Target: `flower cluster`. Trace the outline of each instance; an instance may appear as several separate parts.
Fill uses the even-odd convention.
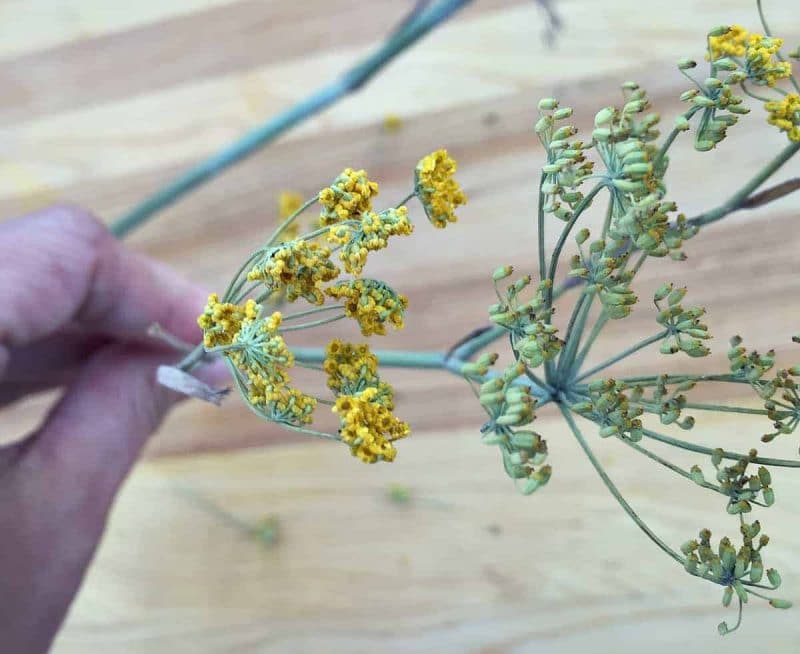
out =
[[[757,84],[773,87],[778,80],[785,79],[791,76],[792,67],[790,62],[776,60],[776,56],[783,44],[783,39],[770,37],[757,34],[752,34],[749,39],[745,53],[745,70],[749,79]]]
[[[666,337],[659,350],[664,354],[673,354],[681,351],[692,357],[703,357],[708,355],[710,351],[702,342],[711,338],[707,325],[699,320],[705,313],[705,309],[698,307],[684,309],[680,303],[687,291],[686,287],[674,288],[672,284],[665,284],[657,290],[654,296],[654,302],[659,311],[656,319],[658,323],[666,328]],[[660,304],[666,299],[667,307],[662,309]]]
[[[321,288],[322,284],[337,278],[340,272],[337,266],[330,261],[331,249],[315,243],[309,243],[301,239],[287,242],[267,250],[263,256],[249,272],[246,278],[251,281],[263,281],[269,291],[284,290],[288,301],[292,302],[302,297],[311,304],[320,305],[324,300]]]
[[[348,220],[358,220],[363,212],[372,211],[372,198],[378,194],[378,184],[368,179],[366,171],[346,168],[333,182],[330,186],[322,190],[319,194],[319,202],[322,206],[319,223],[322,227]]]
[[[365,463],[374,463],[378,461],[393,461],[397,453],[393,442],[407,436],[411,432],[408,424],[395,417],[392,412],[393,402],[391,387],[386,386],[382,389],[370,387],[354,395],[342,395],[337,398],[333,411],[339,415],[341,423],[340,434],[341,440],[350,446],[352,454]]]
[[[739,627],[741,620],[741,606],[748,601],[751,586],[765,587],[760,583],[764,575],[764,569],[761,551],[769,542],[769,537],[760,533],[760,525],[758,521],[751,524],[742,523],[740,530],[744,541],[737,551],[728,537],[721,538],[717,548],[711,547],[711,531],[703,528],[698,538],[684,543],[681,548],[686,557],[684,565],[687,572],[693,575],[724,586],[722,604],[729,607],[735,593],[739,603],[739,619],[732,629],[723,621],[718,627],[720,634],[724,635]],[[770,585],[766,587],[773,590],[780,586],[781,578],[775,569],[767,569],[766,574]],[[791,603],[785,600],[772,599],[768,602],[775,608],[790,609]],[[755,537],[759,537],[758,544],[755,543]]]
[[[457,222],[455,211],[457,207],[466,203],[467,199],[465,194],[453,176],[456,171],[456,161],[444,150],[438,150],[421,159],[415,168],[415,191],[430,222],[437,228],[444,228],[447,224]]]
[[[655,127],[661,119],[657,113],[649,112],[651,105],[645,91],[634,82],[628,82],[623,85],[623,90],[627,95],[625,104],[621,109],[606,107],[595,115],[595,128],[592,133],[597,151],[603,162],[615,203],[623,213],[631,203],[653,193],[664,194],[663,178],[667,163],[654,144],[660,133]]]
[[[536,399],[531,396],[530,387],[521,382],[521,377],[524,373],[524,365],[514,364],[507,368],[502,377],[491,379],[481,384],[479,390],[479,401],[490,418],[481,430],[482,440],[485,444],[498,446],[501,452],[503,462],[506,473],[514,480],[524,480],[520,489],[523,494],[528,495],[545,485],[549,480],[552,472],[550,465],[542,465],[547,456],[547,445],[540,435],[533,431],[516,429],[532,422],[535,418]]]
[[[779,434],[792,434],[800,423],[800,398],[796,383],[792,377],[800,375],[800,366],[795,366],[787,370],[780,370],[771,384],[775,391],[782,390],[778,397],[773,396],[765,402],[765,407],[768,412],[769,419],[773,421],[774,431],[763,435],[761,441],[767,443],[773,441]]]
[[[667,375],[662,375],[657,378],[650,397],[646,397],[644,387],[638,385],[633,387],[630,394],[630,403],[640,407],[645,411],[659,416],[661,424],[666,425],[674,424],[685,430],[691,429],[696,422],[692,416],[681,419],[682,412],[686,405],[687,399],[684,393],[694,388],[697,382],[688,381],[677,384],[670,390]]]
[[[749,39],[749,33],[745,28],[740,25],[732,25],[732,26],[719,29],[712,31],[708,38],[708,51],[707,58],[712,61],[716,61],[725,57],[743,57],[746,51],[746,47]]]
[[[535,126],[535,130],[545,149],[546,155],[546,162],[542,169],[542,181],[540,188],[542,195],[541,211],[552,215],[561,220],[567,221],[572,217],[574,208],[584,198],[578,187],[592,172],[594,163],[586,158],[585,151],[592,147],[591,143],[586,144],[579,140],[570,140],[578,131],[573,125],[557,125],[572,116],[573,110],[569,107],[559,107],[558,101],[552,97],[540,100],[538,107],[540,116]]]
[[[330,297],[344,301],[345,314],[349,317],[356,319],[364,336],[379,335],[385,334],[387,323],[393,325],[395,329],[402,329],[404,325],[404,312],[408,305],[408,300],[406,296],[398,294],[386,284],[380,281],[371,279],[356,279],[349,281],[344,281],[327,288],[326,292]]]
[[[356,276],[360,275],[367,260],[368,253],[386,248],[388,244],[388,239],[392,236],[411,235],[414,227],[408,217],[408,211],[404,205],[395,209],[389,209],[376,214],[370,211],[363,213],[357,225],[343,224],[336,224],[331,227],[328,236],[328,241],[341,246],[340,257],[347,272]]]
[[[776,126],[779,130],[787,133],[789,139],[794,142],[800,142],[800,96],[796,93],[789,93],[780,100],[765,103],[765,109],[769,113],[768,122],[772,125]]]
[[[241,306],[230,303],[220,303],[217,294],[211,294],[204,312],[198,319],[199,326],[204,330],[204,349],[221,352],[231,364],[237,384],[253,409],[261,415],[275,422],[296,426],[311,423],[317,400],[292,388],[288,370],[294,363],[294,356],[279,333],[282,317],[278,311],[267,318],[261,318],[261,307],[251,299]]]
[[[773,395],[775,388],[772,380],[764,379],[764,375],[771,370],[775,362],[775,350],[770,350],[763,355],[756,351],[749,352],[742,344],[742,338],[738,335],[729,339],[730,347],[727,353],[731,373],[738,378],[748,382],[761,397],[766,399]]]
[[[582,245],[590,236],[588,229],[583,229],[575,236],[579,249],[579,254],[572,256],[569,275],[586,281],[587,288],[596,292],[609,318],[618,319],[627,317],[632,312],[632,307],[637,301],[637,297],[630,287],[634,272],[624,270],[630,256],[622,242],[613,240],[608,241],[597,240],[590,243],[588,256],[583,250]]]
[[[224,356],[242,397],[258,415],[295,431],[348,444],[354,456],[365,462],[392,461],[397,454],[393,442],[410,434],[409,425],[393,416],[394,390],[379,376],[377,358],[366,345],[354,345],[334,339],[328,345],[324,361],[306,352],[292,351],[283,338],[287,332],[318,327],[348,317],[356,320],[364,336],[384,335],[388,325],[401,330],[409,300],[381,280],[359,278],[369,252],[385,248],[391,236],[411,234],[414,228],[405,205],[374,212],[371,204],[378,192],[378,184],[370,180],[364,170],[346,169],[311,201],[306,202],[297,194],[285,192],[279,196],[280,225],[264,245],[250,256],[231,281],[223,297],[213,294],[198,321],[203,331],[203,344],[180,367],[187,371],[200,360],[203,352]],[[408,199],[418,196],[433,224],[455,221],[453,210],[467,200],[453,177],[455,162],[443,149],[423,158],[414,173],[414,191]],[[322,363],[334,401],[307,395],[292,387],[289,371],[296,363],[314,368],[313,362]],[[338,433],[330,434],[310,429],[318,402],[331,404],[341,423]],[[299,218],[317,200],[322,208],[318,227],[300,235]],[[312,308],[285,315],[264,310],[286,300],[291,302],[304,299]],[[355,278],[338,280],[342,272],[330,257],[338,249],[346,271]],[[318,242],[326,237],[331,247]]]
[[[366,344],[355,345],[335,339],[328,344],[323,367],[328,377],[328,386],[337,396],[333,410],[340,418],[339,437],[351,448],[351,453],[365,463],[394,460],[397,452],[392,442],[410,435],[409,425],[392,415],[394,391],[390,384],[380,380],[378,369],[378,360]]]
[[[673,259],[680,261],[685,259],[685,255],[680,249],[685,241],[697,234],[698,228],[688,223],[685,215],[681,213],[677,215],[674,221],[670,221],[669,214],[678,209],[674,202],[662,200],[658,194],[650,194],[628,203],[626,210],[612,222],[609,234],[618,240],[629,238],[637,248],[644,251],[650,256],[658,257],[669,256]]]
[[[203,312],[198,319],[198,324],[203,331],[204,346],[206,350],[229,345],[234,341],[242,326],[243,321],[247,320],[252,321],[256,319],[258,312],[258,306],[254,300],[248,300],[243,306],[228,302],[221,302],[218,294],[214,293],[210,295]]]
[[[613,379],[592,381],[587,387],[588,395],[588,400],[575,403],[572,408],[575,412],[597,424],[599,428],[599,435],[604,438],[615,436],[635,442],[641,440],[643,434],[640,416],[644,413],[642,408],[631,403],[625,393],[626,385]]]
[[[514,349],[527,365],[534,368],[555,357],[561,348],[562,342],[556,335],[558,329],[549,322],[549,318],[552,313],[552,308],[546,308],[545,292],[549,287],[549,281],[540,283],[534,297],[527,302],[523,302],[520,297],[521,292],[531,283],[531,276],[525,276],[508,286],[504,295],[497,290],[499,302],[489,307],[490,320],[510,332]],[[496,270],[493,275],[495,283],[513,274],[513,268],[506,266]]]

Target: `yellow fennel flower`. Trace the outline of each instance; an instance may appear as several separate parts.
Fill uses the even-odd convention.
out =
[[[322,367],[328,376],[327,383],[328,387],[338,394],[352,395],[367,387],[379,385],[378,368],[378,360],[366,344],[356,345],[334,339],[326,347],[326,357]]]
[[[398,294],[384,283],[377,280],[367,279],[358,279],[347,282],[342,282],[326,289],[326,293],[333,298],[345,300],[344,307],[346,316],[356,319],[364,336],[379,335],[384,335],[386,331],[385,326],[387,322],[397,329],[402,329],[404,325],[404,312],[408,305],[408,300],[406,296]]]
[[[340,396],[332,410],[340,416],[340,436],[343,442],[350,445],[351,453],[365,463],[374,463],[381,460],[393,461],[396,456],[396,450],[392,442],[410,435],[410,428],[408,424],[394,416],[388,403],[383,401],[386,394],[391,392],[389,387],[380,388],[370,387],[357,394]]]
[[[389,237],[397,235],[410,235],[413,231],[413,225],[409,220],[406,207],[402,206],[395,209],[390,209],[377,213],[367,211],[361,215],[360,224],[356,226],[341,224],[332,225],[328,235],[328,242],[343,246],[340,253],[340,257],[347,272],[356,276],[360,275],[367,260],[368,252],[387,248]]]
[[[465,204],[467,200],[466,196],[459,185],[453,177],[456,171],[456,161],[448,155],[447,150],[439,150],[420,160],[415,171],[415,191],[422,204],[429,221],[437,228],[444,228],[449,223],[453,223],[458,220],[454,210],[459,206]]]
[[[712,36],[708,38],[709,54],[710,61],[715,61],[724,57],[744,57],[748,40],[750,35],[746,29],[740,25],[732,25],[727,33],[720,36]]]
[[[256,320],[258,307],[254,300],[248,300],[243,306],[231,303],[220,303],[218,294],[214,293],[209,296],[208,301],[203,313],[198,318],[198,324],[204,332],[204,348],[209,349],[220,346],[231,345],[241,329],[244,320]]]
[[[777,101],[767,102],[764,106],[769,114],[767,121],[772,125],[778,127],[781,131],[786,132],[790,140],[796,142],[800,142],[800,95],[794,93],[790,93],[781,100]]]
[[[365,170],[354,170],[347,167],[334,181],[330,186],[322,190],[319,195],[319,202],[322,206],[320,217],[320,226],[328,226],[344,220],[359,219],[361,214],[372,209],[371,198],[378,194],[378,184],[369,180]]]
[[[314,243],[308,243],[302,240],[293,240],[270,249],[248,274],[248,279],[252,281],[263,281],[266,286],[274,291],[285,289],[287,300],[291,302],[301,297],[313,304],[322,304],[324,300],[321,288],[322,283],[335,279],[340,272],[337,266],[330,261],[331,250]]]

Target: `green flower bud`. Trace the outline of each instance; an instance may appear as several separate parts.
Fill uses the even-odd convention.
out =
[[[557,99],[553,98],[542,98],[538,104],[538,109],[541,111],[546,111],[553,110],[557,108],[559,103]]]
[[[717,37],[722,36],[730,32],[730,26],[718,26],[711,29],[707,34],[708,37]]]

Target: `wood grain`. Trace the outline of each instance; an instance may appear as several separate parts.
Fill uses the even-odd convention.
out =
[[[416,429],[392,468],[357,466],[340,447],[312,444],[258,421],[235,397],[221,409],[188,403],[174,413],[151,443],[148,455],[193,454],[183,459],[146,463],[137,471],[119,502],[103,548],[55,651],[149,652],[438,651],[450,652],[605,651],[693,651],[720,646],[713,628],[722,616],[717,590],[688,579],[652,550],[606,495],[561,425],[545,410],[539,420],[551,443],[557,477],[540,497],[519,498],[504,477],[495,453],[475,441],[482,412],[460,379],[438,372],[393,371],[387,375],[399,389],[398,409]],[[170,264],[210,289],[218,289],[275,221],[277,193],[286,188],[312,195],[345,166],[366,167],[389,203],[407,194],[416,159],[436,147],[447,147],[457,158],[470,201],[456,227],[440,233],[421,221],[414,237],[370,261],[370,274],[386,279],[412,299],[405,331],[386,337],[380,347],[441,349],[483,322],[493,293],[487,275],[499,263],[534,268],[535,178],[543,154],[532,132],[537,98],[553,94],[575,107],[576,124],[587,131],[598,108],[620,100],[619,83],[632,78],[646,85],[667,126],[682,107],[677,97],[686,85],[672,63],[682,56],[700,57],[705,31],[716,23],[757,23],[751,0],[658,2],[566,0],[555,3],[566,24],[554,45],[543,42],[543,14],[531,0],[478,0],[469,10],[394,62],[375,82],[173,207],[132,237],[132,246]],[[57,201],[80,202],[109,221],[180,172],[346,68],[380,39],[410,6],[410,2],[231,0],[113,3],[90,0],[0,0],[0,217],[20,214]],[[688,263],[648,262],[636,287],[642,298],[664,280],[689,285],[691,301],[708,307],[714,339],[710,361],[666,361],[647,350],[618,369],[633,374],[668,368],[724,369],[727,337],[740,332],[754,348],[776,346],[781,363],[795,363],[790,335],[800,331],[798,198],[789,196],[765,207],[735,214],[687,244]],[[671,195],[688,215],[718,204],[785,144],[756,105],[717,151],[699,156],[685,138],[675,145],[669,176]],[[606,446],[603,455],[631,498],[674,543],[692,536],[715,501]],[[798,633],[794,616],[751,606],[743,634],[724,645],[742,653],[762,638],[777,652],[792,652]],[[789,500],[772,512],[773,563],[786,573],[788,592],[798,587],[796,515]],[[605,331],[592,358],[597,361],[654,331],[653,315],[644,301],[630,319]],[[208,510],[207,501],[249,522],[271,513],[280,518],[281,540],[268,550]],[[36,425],[52,397],[40,395],[3,411],[4,440]],[[692,434],[713,444],[739,438],[745,448],[763,427],[738,420],[717,420]],[[765,2],[772,18],[795,42],[800,34],[792,2]],[[397,507],[384,498],[391,481],[411,487],[413,504]],[[358,338],[348,326],[291,341],[319,345],[333,335]],[[402,115],[404,129],[389,135],[380,126],[387,112]],[[293,444],[238,453],[196,454],[281,441]],[[778,499],[797,497],[798,482],[784,474]],[[710,388],[698,397],[730,400],[738,388]],[[800,175],[796,161],[780,172],[775,181]]]

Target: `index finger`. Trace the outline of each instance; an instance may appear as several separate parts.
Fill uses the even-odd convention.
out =
[[[162,265],[127,249],[113,237],[99,221],[85,211],[70,207],[56,207],[0,224],[0,344],[10,348],[35,342],[55,333],[65,325],[77,324],[91,331],[125,339],[143,340],[148,326],[156,322],[181,339],[190,342],[198,340],[200,333],[195,321],[202,308],[205,298],[203,292]]]

